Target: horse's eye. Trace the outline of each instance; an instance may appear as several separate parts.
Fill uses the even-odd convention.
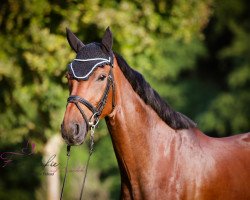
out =
[[[98,77],[98,81],[102,81],[105,80],[105,79],[107,76],[103,74]]]

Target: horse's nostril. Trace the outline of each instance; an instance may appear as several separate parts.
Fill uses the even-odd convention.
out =
[[[80,129],[79,124],[75,124],[76,128],[75,129],[75,135],[78,135],[80,133]]]

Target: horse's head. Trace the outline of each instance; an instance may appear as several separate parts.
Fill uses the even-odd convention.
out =
[[[67,28],[67,38],[71,47],[77,54],[75,59],[68,65],[68,71],[66,76],[68,80],[69,90],[70,94],[62,125],[61,126],[61,130],[62,136],[69,145],[79,145],[83,142],[89,129],[93,128],[98,124],[99,120],[109,114],[112,110],[114,106],[114,82],[112,69],[113,65],[112,38],[112,34],[108,27],[100,43],[92,43],[85,45],[69,30]]]

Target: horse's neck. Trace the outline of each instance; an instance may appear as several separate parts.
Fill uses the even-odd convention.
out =
[[[129,187],[133,188],[133,192],[141,194],[141,190],[143,190],[142,185],[147,182],[151,182],[155,172],[152,169],[157,163],[160,157],[159,152],[162,147],[162,152],[166,151],[170,151],[170,147],[174,145],[176,149],[180,142],[178,135],[175,131],[165,124],[150,106],[146,105],[142,99],[136,94],[127,80],[123,75],[121,71],[120,78],[116,83],[116,107],[113,113],[108,118],[107,122],[110,133],[122,176],[122,182],[126,184]],[[166,149],[166,144],[169,144],[168,149]],[[139,187],[136,190],[135,187]]]

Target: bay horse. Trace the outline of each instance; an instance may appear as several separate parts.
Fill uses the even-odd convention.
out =
[[[150,200],[170,200],[181,199],[200,200],[207,199],[211,200],[218,199],[226,200],[235,199],[243,200],[250,199],[250,133],[243,134],[222,138],[211,138],[200,131],[195,123],[187,117],[171,108],[145,80],[140,73],[132,69],[120,55],[112,51],[113,40],[111,30],[107,28],[101,42],[85,45],[67,28],[67,38],[71,47],[76,53],[76,59],[69,65],[67,75],[70,95],[61,128],[62,136],[68,145],[79,145],[83,143],[89,129],[97,124],[99,120],[105,118],[119,166],[121,177],[121,199]]]

